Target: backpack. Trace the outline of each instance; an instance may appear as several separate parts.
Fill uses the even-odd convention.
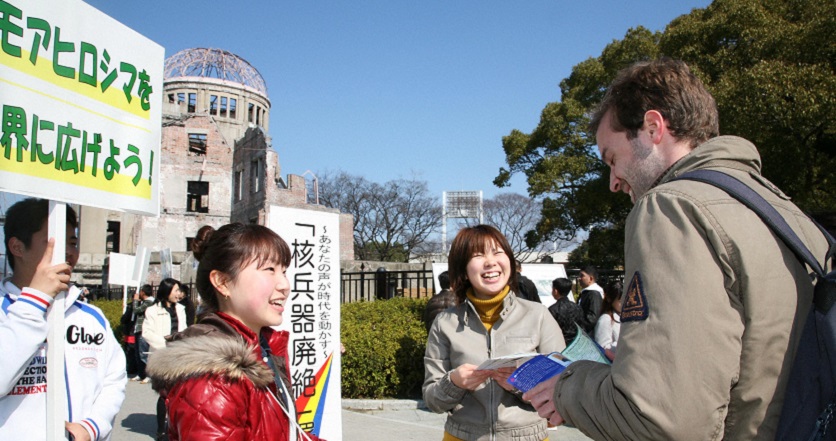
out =
[[[814,304],[805,321],[795,360],[792,365],[777,433],[776,440],[788,441],[803,440],[836,440],[836,424],[831,424],[836,408],[836,310],[833,306],[836,301],[836,271],[825,274],[818,261],[773,206],[748,186],[735,178],[715,170],[696,170],[679,176],[673,180],[689,179],[710,184],[721,189],[754,211],[795,254],[815,272]],[[826,237],[829,247],[825,262],[833,258],[836,253],[836,240],[817,223],[813,221]]]

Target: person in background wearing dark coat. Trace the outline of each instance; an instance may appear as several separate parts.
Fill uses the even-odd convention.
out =
[[[518,260],[516,264],[516,269],[518,281],[518,287],[517,292],[520,298],[539,303],[542,303],[539,297],[538,291],[535,284],[527,277],[521,274],[521,265]]]
[[[186,314],[186,320],[187,326],[191,326],[195,323],[196,309],[194,304],[191,300],[191,294],[189,286],[181,282],[179,284],[179,288],[182,294],[182,298],[177,302],[185,307]]]
[[[442,311],[458,303],[454,292],[450,291],[450,282],[448,272],[444,271],[438,275],[439,286],[443,289],[429,300],[425,308],[423,319],[426,329],[429,330],[436,316]]]
[[[594,335],[594,330],[597,323],[603,301],[604,294],[604,290],[596,283],[598,278],[598,272],[596,267],[590,265],[582,269],[578,281],[583,289],[578,299],[578,304],[582,311],[582,315],[581,319],[578,323],[585,332],[590,335]]]
[[[552,283],[552,295],[556,302],[547,308],[561,328],[567,346],[570,345],[577,335],[578,323],[582,316],[582,312],[579,306],[568,298],[568,294],[571,292],[572,282],[567,278],[555,278]]]

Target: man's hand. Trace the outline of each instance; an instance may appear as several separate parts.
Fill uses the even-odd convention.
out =
[[[474,390],[492,376],[491,375],[491,371],[477,370],[478,366],[471,364],[463,364],[450,373],[450,380],[458,387],[468,390]]]
[[[42,259],[38,265],[32,280],[29,286],[42,292],[54,298],[61,292],[68,290],[72,268],[67,262],[54,265],[52,263],[55,239],[50,238],[46,247]]]
[[[530,402],[535,408],[540,416],[546,419],[552,424],[556,426],[564,423],[562,416],[556,410],[553,400],[553,395],[556,383],[560,375],[557,375],[539,384],[524,394],[523,399]]]
[[[72,436],[74,441],[91,441],[90,435],[85,428],[81,424],[77,423],[71,423],[65,421],[65,428]]]

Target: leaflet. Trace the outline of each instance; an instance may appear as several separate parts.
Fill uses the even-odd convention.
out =
[[[522,392],[526,392],[538,384],[561,373],[572,361],[567,359],[557,352],[546,355],[539,355],[524,363],[512,373],[507,382]]]
[[[550,354],[534,356],[518,367],[508,379],[508,383],[512,385],[522,392],[526,392],[538,384],[559,374],[575,360],[589,360],[607,364],[611,364],[604,351],[596,342],[585,333],[579,329],[576,339],[562,352],[554,352]]]
[[[490,359],[483,362],[476,368],[479,370],[495,370],[500,368],[509,367],[516,368],[526,361],[527,361],[541,354],[538,353],[518,353]]]
[[[595,342],[596,341],[578,327],[578,331],[577,336],[569,346],[562,351],[563,356],[571,360],[589,360],[607,364],[611,364],[602,347]]]

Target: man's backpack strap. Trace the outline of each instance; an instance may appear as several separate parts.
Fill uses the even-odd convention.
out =
[[[774,207],[750,187],[730,175],[714,170],[696,170],[683,174],[673,180],[689,179],[710,184],[723,190],[756,213],[784,242],[796,255],[799,259],[811,267],[816,274],[818,279],[814,295],[814,305],[819,312],[826,314],[836,301],[836,273],[826,274],[819,262]],[[816,223],[827,239],[829,246],[827,259],[831,258],[836,248],[836,242],[828,232]]]
[[[715,170],[698,170],[683,174],[673,180],[686,179],[699,181],[718,187],[755,212],[785,243],[798,257],[815,271],[817,279],[814,290],[814,307],[810,311],[804,323],[801,336],[789,378],[782,412],[775,440],[788,441],[836,440],[836,430],[828,432],[828,427],[833,419],[836,405],[836,312],[832,307],[836,299],[836,270],[826,274],[818,261],[772,205],[748,186],[735,178]],[[829,246],[825,263],[832,258],[836,245],[832,236],[813,220],[825,236]]]

